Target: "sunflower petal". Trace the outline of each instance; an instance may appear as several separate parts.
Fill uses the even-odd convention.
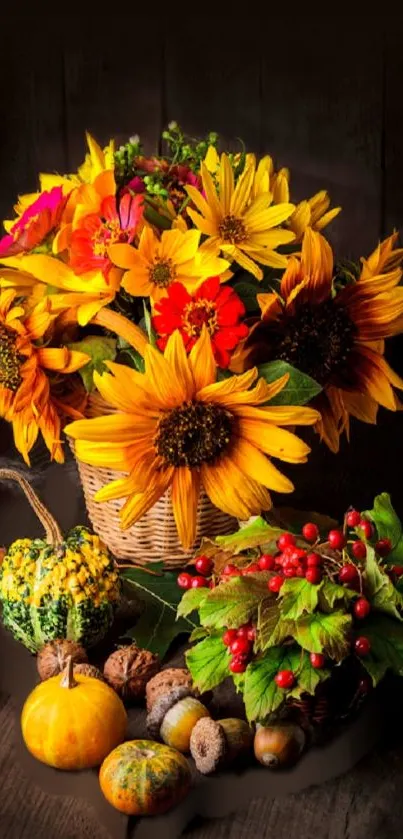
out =
[[[161,471],[154,474],[149,486],[145,492],[136,494],[128,498],[121,510],[120,516],[122,529],[127,529],[134,524],[155,504],[168,488],[173,479],[174,468],[170,467],[164,471]]]
[[[182,394],[181,401],[185,402],[191,400],[194,393],[194,383],[191,368],[185,348],[182,336],[179,330],[176,330],[169,338],[163,355],[171,367],[173,380],[180,389]]]
[[[197,511],[200,489],[200,473],[187,467],[180,467],[175,470],[172,487],[172,502],[174,515],[179,538],[185,550],[190,549],[195,541],[196,531],[196,521]]]
[[[278,427],[267,421],[256,419],[251,419],[239,417],[239,436],[250,442],[267,454],[287,462],[294,463],[299,463],[306,462],[307,456],[311,449],[301,440],[297,436],[286,430]]]
[[[140,437],[146,434],[152,434],[155,428],[155,423],[152,418],[148,418],[140,414],[136,415],[133,413],[121,413],[108,416],[96,417],[92,419],[79,420],[65,426],[65,432],[74,439],[86,440],[92,442],[106,442],[111,441],[123,443],[131,443]]]
[[[214,382],[216,378],[216,366],[210,338],[207,328],[204,324],[201,334],[198,340],[194,345],[189,355],[189,361],[193,376],[195,391],[196,393]]]
[[[269,489],[285,493],[293,491],[294,487],[291,481],[282,474],[265,455],[245,439],[238,439],[231,452],[231,456],[239,468],[248,476]]]

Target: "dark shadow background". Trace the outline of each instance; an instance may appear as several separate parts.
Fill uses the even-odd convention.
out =
[[[119,142],[138,132],[148,152],[157,150],[159,133],[170,119],[176,119],[188,133],[197,136],[216,129],[228,143],[242,137],[250,151],[272,154],[278,166],[290,166],[293,199],[297,201],[325,187],[330,193],[333,205],[342,204],[343,214],[331,225],[329,236],[338,255],[356,259],[371,252],[379,238],[403,226],[403,110],[402,106],[403,58],[400,33],[403,15],[381,21],[382,13],[332,12],[288,6],[283,10],[272,4],[262,8],[248,4],[237,13],[235,6],[221,12],[220,8],[158,7],[96,6],[91,14],[84,7],[81,16],[51,12],[41,5],[9,12],[0,50],[1,103],[0,162],[0,213],[7,219],[17,194],[36,189],[38,171],[72,171],[82,160],[85,152],[84,131],[88,128],[102,144],[114,134]],[[365,509],[377,491],[389,490],[397,507],[403,512],[400,466],[403,457],[402,416],[380,411],[378,428],[353,423],[351,446],[344,444],[340,456],[331,455],[315,438],[309,465],[287,470],[296,483],[295,506],[340,514],[351,502]],[[403,375],[403,338],[388,342],[388,360]],[[10,450],[10,430],[1,424],[0,454]]]

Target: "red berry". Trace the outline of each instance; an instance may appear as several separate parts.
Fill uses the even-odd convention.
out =
[[[222,637],[223,642],[225,646],[230,647],[232,643],[236,640],[237,636],[237,630],[235,629],[227,629],[224,633]]]
[[[373,529],[372,525],[369,521],[365,519],[361,519],[359,523],[359,527],[363,532],[366,539],[368,540],[372,537],[373,533]]]
[[[246,638],[238,637],[232,643],[230,648],[232,655],[236,656],[241,655],[248,655],[250,652],[251,646],[249,641]]]
[[[305,577],[306,570],[305,569],[302,565],[297,568],[295,573],[297,578],[298,577],[301,578]]]
[[[302,533],[305,539],[309,542],[314,542],[318,539],[319,535],[319,531],[317,525],[313,523],[309,522],[304,525],[302,529]]]
[[[312,584],[316,585],[320,583],[322,579],[322,570],[318,567],[309,567],[306,571],[305,576],[306,580]]]
[[[242,575],[248,575],[246,574],[256,573],[261,571],[260,567],[257,563],[253,563],[250,565],[242,571]]]
[[[359,560],[364,559],[365,559],[367,552],[366,546],[364,542],[358,540],[353,543],[352,548],[352,552],[355,558]]]
[[[403,574],[403,566],[401,565],[393,565],[390,570],[398,577],[402,576]]]
[[[179,587],[185,589],[189,589],[191,586],[192,581],[192,577],[189,573],[183,572],[183,573],[179,574],[177,579],[177,583]]]
[[[292,578],[296,576],[297,572],[296,568],[292,566],[286,566],[284,569],[284,577],[288,578]]]
[[[371,644],[369,640],[366,636],[359,636],[354,643],[354,649],[357,655],[364,657],[369,654],[371,648]]]
[[[205,576],[209,576],[212,570],[213,564],[211,559],[204,555],[200,555],[195,562],[195,567],[199,574]]]
[[[391,552],[392,548],[392,544],[390,539],[385,538],[377,541],[375,545],[375,549],[380,557],[385,557]]]
[[[331,547],[335,550],[341,550],[345,545],[345,538],[343,533],[339,530],[331,530],[328,534],[328,541]]]
[[[312,667],[316,669],[320,669],[324,667],[325,663],[325,657],[323,654],[319,653],[311,653],[310,656],[310,660]]]
[[[258,562],[259,568],[263,571],[272,570],[275,564],[275,559],[272,555],[264,554],[260,556]]]
[[[246,660],[241,656],[236,656],[229,662],[229,668],[232,673],[241,673],[245,672],[247,665]]]
[[[305,550],[299,548],[295,548],[290,555],[289,560],[289,562],[295,566],[296,568],[300,563],[301,561],[305,561],[307,556],[307,554]]]
[[[339,574],[339,579],[340,583],[345,584],[355,583],[359,578],[358,572],[356,568],[353,564],[346,564],[340,569]]]
[[[283,577],[279,576],[280,575],[275,575],[270,579],[268,583],[268,587],[270,591],[275,593],[279,592],[280,589],[283,584],[284,580]]]
[[[248,637],[248,633],[250,628],[250,624],[245,624],[241,626],[240,626],[237,631],[237,637],[239,638],[243,638],[247,639]]]
[[[279,688],[287,690],[291,688],[294,684],[295,680],[294,673],[290,670],[279,670],[275,677],[275,682]]]
[[[308,568],[313,567],[321,567],[322,565],[322,558],[319,554],[312,552],[307,555],[307,564]]]
[[[256,638],[256,628],[253,626],[252,626],[248,629],[248,633],[247,637],[250,642],[254,642]]]
[[[353,509],[349,511],[346,515],[346,522],[347,526],[353,528],[358,526],[361,520],[361,516],[359,512],[358,511]]]
[[[354,604],[353,609],[355,617],[359,619],[363,619],[367,617],[371,610],[371,606],[369,602],[366,598],[359,598]]]
[[[192,579],[191,584],[191,588],[209,587],[208,586],[208,582],[205,577],[199,576],[194,576]]]
[[[240,576],[241,572],[240,569],[236,568],[233,564],[228,564],[224,566],[222,573],[223,578],[224,577],[229,576]]]
[[[294,535],[290,533],[283,533],[277,541],[277,545],[280,551],[284,551],[284,549],[290,546],[295,546],[296,540]]]

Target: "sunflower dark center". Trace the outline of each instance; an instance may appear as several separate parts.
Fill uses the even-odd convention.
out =
[[[356,328],[345,309],[331,300],[315,306],[302,305],[294,315],[281,321],[281,331],[273,332],[262,322],[253,335],[255,346],[252,352],[252,363],[259,363],[273,359],[281,359],[309,375],[321,385],[332,383],[337,384],[353,347]]]
[[[158,258],[150,269],[150,281],[159,287],[165,288],[170,285],[175,278],[176,272],[171,259],[161,260]]]
[[[231,439],[233,427],[233,418],[227,411],[220,406],[212,403],[194,402],[188,402],[172,410],[165,418],[160,421],[154,443],[158,453],[168,465],[197,467],[205,463],[213,463],[227,447]]]
[[[0,324],[0,386],[7,388],[15,393],[21,384],[20,367],[21,360],[16,349],[16,343],[17,333],[13,330],[8,328]]]
[[[219,226],[219,233],[224,242],[228,242],[232,244],[238,244],[244,241],[246,237],[246,230],[243,221],[231,214],[227,214],[223,219]]]

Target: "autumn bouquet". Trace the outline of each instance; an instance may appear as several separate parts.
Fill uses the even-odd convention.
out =
[[[321,232],[338,213],[324,191],[295,205],[290,198],[289,170],[276,170],[269,155],[259,160],[241,147],[219,153],[216,133],[201,141],[186,138],[177,125],[172,123],[161,139],[162,154],[147,157],[136,136],[117,149],[112,141],[103,149],[87,134],[89,153],[75,174],[40,176],[40,192],[20,197],[0,243],[0,415],[12,424],[16,446],[27,464],[39,433],[54,460],[63,462],[66,439],[74,446],[92,523],[118,556],[127,556],[136,543],[135,559],[182,558],[202,536],[233,531],[235,522],[271,509],[270,491],[291,492],[294,486],[272,461],[305,463],[310,448],[293,433],[296,426],[311,425],[335,452],[342,432],[349,432],[350,417],[375,423],[379,404],[394,411],[399,406],[394,388],[403,388],[403,383],[384,360],[384,340],[402,330],[403,291],[400,285],[402,252],[393,234],[359,265],[335,262],[331,248]]]

